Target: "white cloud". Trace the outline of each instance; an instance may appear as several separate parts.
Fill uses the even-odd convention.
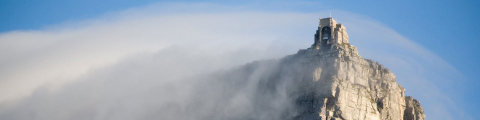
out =
[[[148,118],[148,111],[160,106],[148,106],[159,102],[188,101],[190,93],[188,85],[170,82],[181,77],[223,69],[227,69],[255,60],[274,58],[279,58],[310,46],[313,41],[313,35],[317,25],[318,17],[327,16],[329,12],[305,13],[255,11],[244,10],[242,6],[235,7],[207,4],[160,4],[132,9],[83,22],[63,24],[39,31],[16,31],[0,34],[0,96],[0,114],[8,114],[17,110],[27,109],[31,112],[45,114],[34,116],[40,119],[55,119],[48,115],[57,114],[57,118],[71,118],[78,114],[93,117],[87,119],[117,119],[114,117],[125,117],[122,113],[135,114],[122,119]],[[345,24],[352,44],[358,47],[361,55],[384,64],[397,74],[398,82],[407,88],[407,92],[420,100],[424,106],[429,119],[453,119],[461,109],[455,106],[448,97],[441,92],[436,84],[431,83],[430,76],[422,74],[426,71],[433,71],[438,74],[449,72],[453,78],[462,75],[450,65],[424,48],[376,21],[356,14],[339,11],[334,11],[338,22]],[[244,99],[236,99],[231,107],[248,104]],[[55,106],[57,101],[66,104],[76,104],[71,106]],[[32,100],[50,106],[30,105]],[[239,94],[238,98],[241,98],[249,94]],[[124,108],[114,108],[120,104]],[[88,108],[93,111],[80,111]],[[444,78],[443,82],[452,80]],[[168,113],[173,111],[156,111]],[[454,108],[453,111],[446,108]],[[206,114],[199,112],[195,114]],[[220,9],[225,11],[215,11]]]

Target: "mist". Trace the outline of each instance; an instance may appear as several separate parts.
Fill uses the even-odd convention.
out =
[[[330,11],[322,11],[311,13],[276,12],[243,10],[243,8],[208,4],[159,4],[108,14],[95,19],[55,25],[41,30],[26,30],[13,31],[0,34],[0,98],[0,120],[19,119],[37,119],[41,120],[70,119],[171,119],[238,119],[242,118],[261,119],[281,116],[279,111],[289,109],[289,98],[282,89],[287,89],[290,83],[275,84],[279,89],[262,101],[258,101],[259,75],[264,75],[275,69],[277,60],[287,55],[294,54],[300,49],[308,48],[313,42],[313,36],[318,25],[318,18],[327,16]],[[412,66],[428,70],[439,69],[431,73],[441,74],[445,71],[454,71],[453,77],[462,76],[459,72],[434,54],[400,35],[386,26],[367,17],[342,11],[335,11],[338,16],[337,22],[345,24],[351,43],[359,48],[360,55],[380,62],[397,74],[398,82],[407,89],[407,93],[421,100],[428,118],[452,119],[461,114],[461,108],[455,107],[447,95],[438,90],[441,86],[428,81],[431,77],[412,70]],[[247,66],[258,60],[263,64],[253,71],[231,72],[236,70],[241,71]],[[414,83],[420,83],[428,87],[419,89]],[[394,45],[395,49],[378,46]],[[365,33],[382,33],[384,36],[374,35]],[[203,11],[195,11],[199,8],[210,8]],[[417,65],[426,61],[433,64]],[[214,7],[225,11],[215,11]],[[451,79],[441,80],[448,83]],[[445,108],[454,108],[452,112]]]

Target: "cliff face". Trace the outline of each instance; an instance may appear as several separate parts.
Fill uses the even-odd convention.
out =
[[[310,48],[305,50],[300,50],[297,54],[288,56],[279,60],[275,67],[270,67],[270,69],[277,69],[261,78],[259,86],[257,98],[262,99],[262,94],[271,93],[271,91],[279,90],[280,83],[285,83],[286,86],[285,91],[293,105],[287,109],[283,110],[283,114],[282,119],[306,120],[403,120],[425,120],[424,112],[418,101],[412,98],[404,95],[405,90],[401,85],[397,84],[395,75],[386,68],[378,63],[371,60],[365,59],[358,55],[356,47],[346,44],[335,44],[317,49]],[[252,68],[253,64],[247,64],[245,68]]]
[[[420,104],[418,100],[414,99],[410,96],[407,96],[406,98],[405,96],[406,108],[404,112],[405,113],[404,117],[404,120],[424,120],[426,116],[425,115],[423,109],[423,108]]]
[[[294,66],[302,66],[307,69],[304,70],[305,76],[301,78],[304,83],[300,88],[310,88],[301,90],[307,94],[296,96],[296,108],[300,111],[294,119],[324,119],[328,120],[333,119],[358,120],[400,120],[402,119],[423,120],[425,117],[423,110],[418,101],[410,97],[404,97],[405,90],[401,85],[397,84],[395,75],[381,65],[371,60],[365,59],[358,55],[357,48],[349,44],[334,44],[334,45],[317,49],[300,50],[297,54],[285,59],[285,61],[289,61]]]

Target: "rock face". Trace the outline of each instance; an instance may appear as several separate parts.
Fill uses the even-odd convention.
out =
[[[404,95],[405,90],[401,85],[397,84],[395,75],[383,66],[378,63],[371,60],[365,59],[358,55],[356,47],[346,43],[344,44],[335,44],[317,49],[310,48],[305,50],[300,50],[297,54],[284,58],[282,62],[289,63],[287,66],[292,68],[299,67],[305,69],[293,72],[304,73],[303,76],[297,76],[297,80],[303,82],[298,84],[297,89],[290,95],[295,98],[295,106],[297,113],[293,119],[300,120],[335,120],[339,119],[344,120],[421,120],[426,119],[423,110],[418,101],[412,98]]]
[[[423,108],[420,104],[418,100],[411,98],[413,97],[408,96],[406,98],[405,96],[406,107],[405,111],[404,120],[424,120],[426,116],[425,115],[423,109]]]
[[[247,64],[229,72],[220,74],[214,79],[225,80],[228,87],[224,87],[222,91],[236,91],[231,93],[225,93],[225,95],[233,96],[237,90],[242,90],[249,89],[253,94],[247,94],[249,101],[247,106],[253,106],[241,115],[236,115],[236,117],[224,116],[215,118],[228,119],[278,119],[301,120],[425,120],[425,115],[423,109],[419,102],[411,97],[405,96],[405,89],[396,82],[396,76],[382,65],[372,60],[362,58],[358,53],[356,48],[348,43],[348,36],[343,25],[337,23],[331,18],[320,19],[320,24],[315,36],[315,41],[311,48],[298,51],[298,53],[276,60],[259,61]],[[256,87],[247,87],[253,83],[258,84]]]
[[[258,79],[258,88],[255,89],[252,101],[253,106],[256,106],[251,114],[266,114],[267,118],[263,117],[237,117],[232,119],[277,119],[300,120],[425,120],[425,115],[423,109],[419,102],[411,97],[404,95],[405,90],[401,85],[397,84],[395,75],[382,65],[371,60],[362,58],[355,47],[347,43],[323,46],[319,49],[313,47],[304,50],[300,50],[297,54],[287,56],[278,60],[259,61],[248,64],[230,72],[229,74],[223,75],[222,79],[229,78],[236,78],[231,80],[237,83],[228,89],[243,89],[240,84],[245,84],[249,82],[238,82],[254,78]],[[277,107],[270,101],[278,101],[278,99],[287,99],[281,104],[285,107]],[[270,96],[283,95],[284,93],[287,97],[286,98]],[[263,113],[266,111],[276,111],[272,113]]]

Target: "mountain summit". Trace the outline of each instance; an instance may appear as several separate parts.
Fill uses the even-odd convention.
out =
[[[304,93],[296,96],[295,105],[298,112],[294,119],[348,120],[425,120],[425,115],[423,109],[419,102],[411,97],[404,95],[405,89],[397,83],[395,75],[382,65],[372,60],[362,58],[358,53],[356,48],[348,43],[348,38],[345,27],[341,24],[337,24],[333,18],[324,18],[320,20],[320,24],[316,33],[314,43],[311,48],[304,50],[300,50],[297,54],[284,58],[285,65],[294,68],[300,67],[304,69],[291,70],[299,73],[298,80],[303,82],[298,88],[299,93]]]
[[[423,109],[418,100],[404,95],[405,89],[396,82],[396,76],[382,65],[372,60],[361,58],[355,46],[349,44],[345,27],[331,18],[320,19],[320,24],[314,38],[314,43],[310,48],[300,50],[295,54],[278,59],[256,61],[228,71],[221,71],[207,75],[195,77],[191,79],[202,79],[195,89],[194,96],[196,102],[178,107],[178,111],[202,111],[201,114],[187,115],[180,114],[181,119],[230,120],[331,120],[425,120],[425,115]]]
[[[342,24],[338,24],[333,18],[322,18],[315,36],[314,43],[310,48],[299,50],[296,54],[287,56],[277,60],[269,60],[259,61],[247,64],[223,76],[223,79],[234,78],[236,85],[232,86],[232,89],[242,89],[240,86],[247,84],[253,79],[258,82],[258,86],[251,98],[251,105],[255,106],[250,114],[261,114],[256,116],[239,117],[242,119],[281,119],[304,120],[425,120],[425,115],[423,109],[418,100],[412,98],[404,95],[405,89],[396,82],[396,77],[391,71],[380,64],[372,60],[362,58],[358,53],[356,47],[348,43],[348,36],[345,28]],[[244,76],[242,77],[231,77],[233,76]],[[284,100],[279,102],[279,98]]]

